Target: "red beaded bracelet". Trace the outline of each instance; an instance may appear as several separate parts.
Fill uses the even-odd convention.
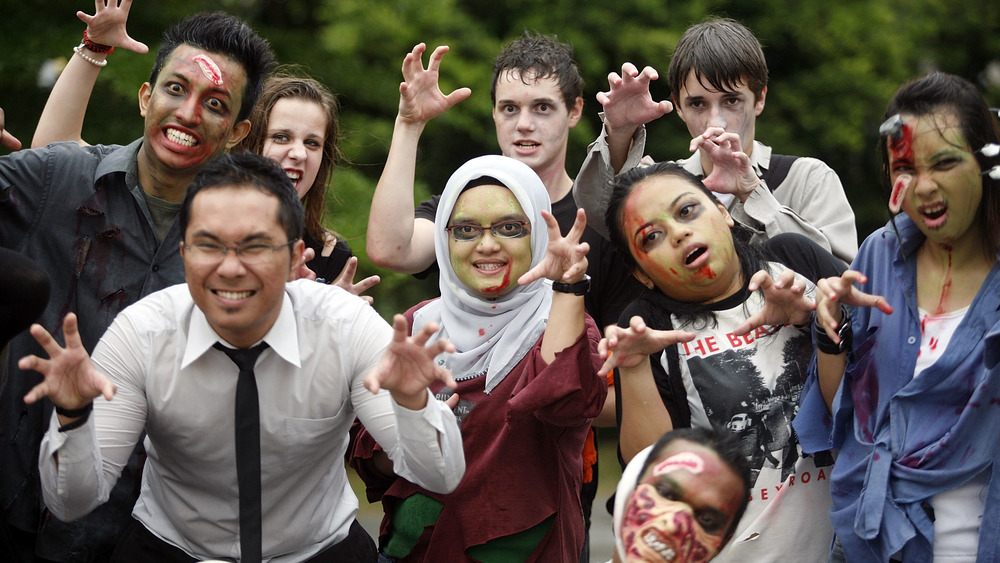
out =
[[[113,52],[115,48],[114,46],[105,45],[96,43],[89,39],[86,28],[83,33],[83,43],[86,48],[95,53],[105,54],[109,54]]]

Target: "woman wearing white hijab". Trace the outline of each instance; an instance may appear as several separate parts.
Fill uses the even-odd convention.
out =
[[[451,495],[434,494],[402,479],[394,479],[382,497],[385,513],[379,540],[382,561],[578,561],[585,536],[579,493],[582,468],[581,454],[591,419],[598,413],[607,393],[605,381],[596,374],[601,362],[596,350],[601,334],[584,310],[588,245],[578,243],[585,224],[583,212],[566,238],[560,236],[543,183],[526,164],[500,155],[471,159],[452,175],[442,195],[435,222],[435,248],[440,270],[441,298],[419,304],[406,313],[414,331],[433,321],[440,329],[432,339],[445,337],[454,342],[456,353],[440,355],[437,361],[451,371],[459,387],[436,390],[438,398],[450,403],[461,425],[467,465],[466,477]],[[371,459],[378,448],[363,434],[354,449],[352,464],[368,482],[370,494],[381,485],[374,482]]]

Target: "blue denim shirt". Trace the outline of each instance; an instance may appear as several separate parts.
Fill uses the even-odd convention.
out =
[[[150,293],[184,281],[183,264],[179,254],[180,234],[176,220],[163,241],[158,243],[142,188],[138,183],[136,158],[142,138],[127,146],[105,145],[82,147],[72,142],[56,143],[43,148],[18,151],[0,158],[0,245],[28,255],[46,270],[52,281],[51,300],[39,322],[62,343],[61,319],[69,312],[76,312],[84,348],[90,351],[120,311]],[[38,448],[51,414],[51,402],[45,401],[26,406],[22,398],[42,377],[35,372],[22,372],[15,364],[20,357],[44,352],[26,331],[11,341],[5,367],[7,378],[0,397],[0,505],[9,524],[25,531],[38,530],[41,504],[37,466]],[[123,475],[109,504],[73,524],[64,524],[52,518],[45,521],[39,543],[51,559],[88,562],[104,534],[118,535],[111,527],[127,524],[138,489],[138,481]],[[131,469],[140,469],[135,459]]]
[[[1000,531],[1000,470],[996,461],[1000,420],[1000,262],[994,265],[940,359],[913,378],[922,335],[916,301],[916,251],[925,238],[905,214],[895,218],[899,236],[889,224],[867,238],[851,268],[865,273],[869,280],[859,290],[885,297],[894,310],[889,316],[874,308],[857,308],[852,315],[854,339],[846,373],[834,399],[831,418],[816,383],[815,360],[794,426],[804,450],[817,451],[832,447],[841,449],[831,476],[833,501],[831,517],[849,562],[885,561],[902,549],[902,561],[930,561],[932,557],[933,523],[922,505],[935,494],[958,487],[985,470],[991,477],[980,533],[979,561],[1000,562],[1000,550],[995,539]]]

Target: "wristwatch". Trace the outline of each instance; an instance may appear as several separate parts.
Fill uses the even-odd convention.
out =
[[[591,278],[589,275],[585,275],[583,279],[577,282],[571,284],[558,281],[553,281],[552,286],[553,291],[564,293],[568,293],[579,296],[586,295],[590,288],[591,282]]]

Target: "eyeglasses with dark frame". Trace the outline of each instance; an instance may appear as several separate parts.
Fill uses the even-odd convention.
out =
[[[478,240],[483,236],[484,232],[488,229],[493,237],[501,239],[512,239],[521,238],[530,234],[530,222],[519,220],[507,220],[485,227],[479,225],[469,224],[456,224],[445,227],[445,230],[450,233],[454,240],[458,242],[472,242]]]
[[[293,239],[283,244],[275,246],[260,242],[250,242],[234,246],[226,246],[216,242],[204,241],[196,242],[190,245],[184,243],[184,249],[188,251],[187,258],[197,263],[205,265],[214,265],[222,262],[231,249],[241,262],[248,265],[258,265],[270,261],[274,252],[294,244],[299,239]]]

